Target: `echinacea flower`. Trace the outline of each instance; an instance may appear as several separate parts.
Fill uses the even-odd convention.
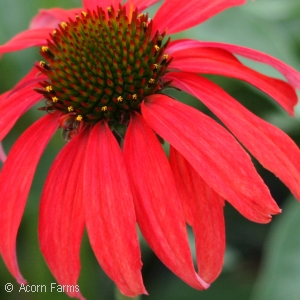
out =
[[[57,8],[41,11],[33,20],[29,29],[16,36],[0,48],[0,54],[39,45],[42,59],[14,88],[0,96],[0,142],[22,114],[39,102],[42,116],[21,135],[9,152],[0,174],[0,224],[1,228],[0,251],[6,266],[19,283],[25,282],[19,270],[16,257],[16,237],[36,167],[41,155],[54,133],[60,128],[67,143],[52,164],[41,196],[38,234],[42,252],[49,267],[59,284],[76,286],[80,270],[80,246],[84,228],[86,228],[92,248],[102,268],[124,294],[130,296],[146,293],[141,276],[141,259],[136,224],[149,245],[164,264],[186,283],[197,289],[206,289],[221,272],[225,247],[223,208],[225,199],[250,221],[266,223],[280,211],[241,144],[265,167],[281,179],[300,200],[300,155],[298,147],[285,133],[251,113],[217,85],[199,74],[217,74],[246,81],[270,96],[292,115],[297,99],[295,89],[300,87],[300,73],[270,55],[247,48],[228,44],[187,40],[171,40],[173,34],[199,24],[218,13],[232,6],[244,4],[246,0],[165,0],[152,19],[144,11],[158,0],[131,0],[121,5],[119,0],[83,0],[84,8],[68,10]],[[201,112],[166,95],[164,89],[173,87],[187,92],[200,100],[222,121],[226,128]],[[272,66],[284,75],[287,81],[266,76],[242,64],[235,55],[240,55]],[[186,231],[186,224],[191,226],[195,234],[197,273],[193,264]],[[170,158],[166,156],[161,145],[162,139],[170,144]],[[66,291],[72,297],[83,298],[79,290]],[[6,156],[1,152],[2,161]]]

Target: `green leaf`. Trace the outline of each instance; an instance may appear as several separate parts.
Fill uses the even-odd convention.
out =
[[[284,299],[295,300],[300,300],[300,234],[299,230],[300,226],[300,204],[291,196],[284,205],[283,212],[275,221],[270,231],[269,237],[265,245],[265,251],[263,259],[263,264],[254,288],[253,294],[251,299],[256,300],[280,300]]]

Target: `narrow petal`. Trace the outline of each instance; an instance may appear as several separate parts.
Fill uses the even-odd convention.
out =
[[[169,44],[167,52],[171,54],[175,51],[193,48],[200,47],[207,47],[223,49],[228,51],[248,58],[257,61],[267,64],[271,66],[276,69],[285,76],[289,83],[296,88],[300,88],[300,73],[296,70],[285,63],[274,57],[262,52],[249,48],[231,44],[216,42],[205,42],[187,39],[173,41]]]
[[[1,120],[0,121],[0,140],[2,140],[14,125],[21,115],[40,100],[42,99],[42,95],[36,93],[30,88],[28,89],[24,89],[21,93],[17,93],[13,96],[9,98],[11,104],[17,103],[15,106],[10,105],[6,105],[0,109]],[[24,103],[20,103],[20,99],[24,99]]]
[[[41,199],[39,215],[39,240],[42,252],[48,265],[54,276],[60,285],[67,285],[76,287],[80,271],[80,248],[84,227],[84,215],[82,199],[83,195],[82,186],[82,163],[84,160],[85,152],[88,139],[88,131],[82,131],[69,142],[65,146],[54,161],[49,172],[43,191]],[[66,292],[71,297],[83,298],[80,292],[71,289]]]
[[[142,12],[143,11],[160,0],[130,0],[125,3],[126,8],[127,7],[129,8],[131,4],[133,7],[138,9],[138,12]]]
[[[25,282],[19,270],[16,255],[16,239],[17,233],[24,210],[30,188],[37,164],[48,142],[58,127],[58,120],[59,114],[48,114],[36,122],[24,132],[20,138],[16,142],[10,152],[0,174],[0,191],[1,195],[0,202],[1,209],[0,218],[1,235],[0,244],[0,251],[5,263],[9,270],[19,283]]]
[[[38,75],[38,70],[34,66],[30,71],[14,88],[0,96],[0,100],[1,104],[0,109],[0,113],[1,117],[0,122],[0,139],[1,141],[13,126],[20,116],[36,103],[44,97],[32,89],[38,85],[36,84],[46,78],[42,75]]]
[[[10,40],[5,44],[0,46],[0,54],[2,54],[8,52],[16,51],[35,46],[42,46],[46,44],[46,39],[50,38],[48,34],[52,32],[53,28],[49,27],[51,28],[45,27],[47,28],[39,28],[26,30],[18,34]]]
[[[195,272],[188,242],[185,221],[182,207],[170,166],[165,154],[158,140],[152,130],[145,122],[140,115],[137,114],[132,116],[125,138],[124,147],[124,155],[130,178],[134,187],[135,198],[134,198],[138,224],[143,235],[150,246],[162,262],[179,277],[194,288],[201,289],[207,288],[208,284],[201,279]]]
[[[12,94],[17,92],[24,88],[29,87],[27,86],[32,86],[32,84],[36,84],[36,86],[38,86],[37,83],[41,82],[48,79],[48,77],[43,74],[40,73],[38,69],[37,69],[35,65],[27,74],[27,75],[20,80],[12,89],[8,92],[7,97],[12,95]]]
[[[3,104],[0,108],[0,113],[1,117],[0,122],[0,140],[2,140],[13,126],[22,114],[44,97],[40,94],[39,94],[32,89],[36,84],[32,85],[22,89],[21,91],[14,93],[9,97],[5,97],[7,94],[3,95],[3,99],[0,95],[0,101],[3,100]]]
[[[43,9],[39,11],[38,15],[33,18],[30,24],[30,29],[41,28],[56,28],[58,24],[64,21],[67,21],[69,17],[70,18],[75,17],[75,15],[80,13],[82,10],[82,8],[78,8],[67,10],[59,8],[54,8],[46,10]]]
[[[194,206],[192,184],[189,179],[191,178],[189,176],[183,177],[182,172],[176,158],[177,152],[179,156],[180,155],[178,151],[171,145],[170,146],[170,164],[174,177],[176,184],[177,189],[179,193],[180,198],[184,212],[185,220],[186,218],[186,223],[192,227],[194,226],[194,216],[197,211],[195,213],[192,209],[191,203],[192,201]]]
[[[267,94],[279,103],[289,113],[293,116],[294,107],[297,103],[298,100],[297,95],[293,87],[287,83],[281,80],[266,76],[251,69],[245,66],[241,63],[231,54],[225,50],[212,48],[203,48],[193,48],[188,50],[182,50],[172,53],[173,58],[169,67],[187,72],[192,72],[206,74],[218,74],[224,76],[231,77],[243,80],[253,85]]]
[[[136,228],[136,219],[134,209],[132,193],[130,187],[127,172],[121,150],[116,140],[105,122],[95,125],[91,133],[89,140],[84,167],[84,196],[85,220],[91,245],[96,256],[100,264],[109,277],[114,281],[122,293],[128,296],[135,296],[139,294],[147,293],[143,285],[141,270],[142,265]]]
[[[300,201],[300,152],[298,147],[286,134],[276,127],[266,122],[253,114],[245,108],[215,84],[206,79],[193,74],[168,73],[166,80],[172,80],[172,85],[193,95],[202,101],[231,131],[258,160],[262,165],[273,173],[285,183],[294,194]]]
[[[188,196],[185,200],[189,210],[192,217],[192,227],[195,235],[198,272],[201,278],[210,283],[215,280],[220,273],[223,265],[225,249],[225,228],[223,212],[224,201],[215,191],[211,189],[180,153],[171,146],[170,151],[170,163],[175,176],[177,185],[186,190]]]
[[[159,9],[154,17],[153,24],[154,33],[157,29],[162,31],[167,30],[168,35],[169,34],[175,33],[189,28],[197,25],[203,22],[224,10],[233,6],[245,4],[246,0],[217,0],[213,1],[209,0],[192,0],[188,1],[174,0],[166,0],[163,4]]]
[[[100,0],[102,1],[96,0],[83,0],[83,5],[86,10],[88,10],[92,11],[97,9],[97,7],[101,7],[102,9],[106,10],[107,7],[111,7],[117,8],[119,4],[122,1],[118,0]]]
[[[2,143],[0,141],[0,162],[4,163],[7,157],[5,151],[4,151]]]
[[[278,214],[280,211],[276,203],[272,198],[267,188],[257,173],[253,165],[249,156],[232,136],[223,127],[213,120],[199,111],[193,108],[171,99],[164,95],[153,95],[146,100],[142,105],[142,113],[147,122],[153,129],[158,134],[167,141],[178,151],[184,156],[211,188],[227,200],[242,214],[249,219],[256,222],[265,223],[269,222],[271,218],[270,214]]]

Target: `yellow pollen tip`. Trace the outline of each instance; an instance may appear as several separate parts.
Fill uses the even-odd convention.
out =
[[[101,111],[107,111],[107,106],[103,106],[101,109]]]
[[[39,63],[41,67],[43,67],[47,64],[43,61],[39,61],[41,62]]]
[[[85,18],[87,15],[88,14],[84,11],[82,11],[81,13]]]
[[[157,52],[158,51],[160,50],[160,47],[157,45],[154,46]]]
[[[142,24],[145,29],[147,26],[148,26],[146,22],[143,22]]]
[[[45,88],[47,92],[51,92],[52,90],[52,86],[48,86]]]
[[[155,79],[151,78],[149,81],[150,84],[153,84],[155,81]]]
[[[145,15],[142,13],[137,16],[140,18],[144,16]]]
[[[64,30],[68,25],[66,22],[62,22],[61,25]]]
[[[52,34],[53,32],[53,35],[56,35],[57,31],[55,30],[53,30]]]
[[[46,52],[50,49],[46,46],[42,46],[41,48],[42,52]]]
[[[55,102],[57,102],[59,99],[56,97],[52,97],[52,101]]]
[[[70,107],[69,105],[68,110],[70,112],[74,111],[74,109],[71,105]]]
[[[81,120],[82,122],[82,118],[83,119],[81,115],[78,115],[76,118],[76,120],[80,122]]]
[[[156,70],[158,68],[158,64],[153,64],[153,68]]]
[[[112,8],[111,7],[107,7],[107,11],[110,12],[112,11]]]
[[[137,94],[133,94],[132,97],[132,99],[137,100],[138,99]]]
[[[123,97],[121,96],[120,95],[117,99],[118,102],[122,102],[123,101]]]
[[[170,55],[166,54],[163,56],[164,60],[167,60],[169,56]]]

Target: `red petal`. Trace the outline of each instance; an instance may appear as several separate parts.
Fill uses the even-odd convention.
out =
[[[266,168],[272,172],[284,182],[291,190],[300,201],[300,152],[298,146],[283,132],[274,126],[264,121],[250,112],[220,88],[213,83],[197,75],[191,74],[168,73],[166,80],[172,80],[173,85],[193,95],[202,101],[232,132],[257,159]]]
[[[25,281],[20,273],[17,262],[16,255],[16,237],[30,188],[37,164],[48,142],[58,127],[58,120],[59,114],[47,114],[28,128],[16,142],[10,152],[0,174],[0,191],[1,195],[0,202],[1,209],[0,218],[1,235],[0,244],[0,251],[5,262],[9,270],[19,283],[24,283]]]
[[[2,140],[10,130],[22,114],[26,111],[32,106],[40,100],[43,96],[36,93],[31,89],[24,89],[21,93],[17,93],[13,95],[13,96],[9,98],[11,105],[6,105],[0,108],[1,119],[0,122],[0,140]],[[24,103],[21,103],[22,99],[20,96],[25,99]],[[16,106],[12,106],[15,102]]]
[[[174,177],[176,184],[177,189],[179,193],[186,221],[190,226],[193,226],[194,220],[194,216],[195,212],[192,211],[191,200],[191,196],[192,192],[191,187],[190,189],[191,183],[189,181],[189,177],[183,178],[181,174],[181,169],[180,171],[179,165],[176,161],[176,155],[174,155],[175,151],[177,154],[177,152],[170,144],[170,165],[173,172]],[[178,155],[180,155],[179,152]]]
[[[195,272],[188,243],[185,221],[183,212],[173,175],[168,161],[158,140],[153,132],[140,115],[137,114],[132,116],[125,138],[124,149],[124,155],[129,174],[134,187],[135,197],[135,207],[137,216],[137,220],[142,233],[150,246],[163,263],[179,277],[194,288],[201,289],[207,288],[208,284],[203,281]]]
[[[182,70],[182,71],[206,74],[219,74],[225,76],[236,78],[246,81],[260,89],[276,100],[278,103],[292,115],[293,115],[294,106],[296,105],[298,100],[297,95],[293,87],[284,81],[263,75],[245,66],[237,61],[235,57],[230,58],[230,53],[221,49],[207,48],[203,48],[192,48],[188,50],[181,50],[173,53],[172,55],[173,59],[169,67]]]
[[[88,139],[88,133],[86,129],[76,136],[68,143],[65,146],[56,158],[52,165],[47,178],[43,191],[40,204],[39,219],[39,239],[41,250],[50,269],[60,285],[76,286],[80,271],[80,247],[84,226],[84,216],[82,199],[83,195],[82,186],[82,163],[84,159],[85,152]],[[83,299],[82,294],[71,289],[66,291],[69,296]]]
[[[96,0],[83,0],[83,5],[86,10],[90,10],[91,11],[96,10],[99,6],[105,11],[107,7],[111,7],[118,8],[118,6],[121,1],[119,0],[100,0],[102,1]]]
[[[270,214],[278,214],[280,210],[262,180],[258,175],[248,155],[231,135],[219,124],[195,109],[171,99],[164,95],[154,95],[148,98],[146,102],[142,104],[142,112],[144,117],[150,126],[163,138],[167,141],[184,156],[211,188],[227,200],[246,217],[251,220],[257,222],[265,223],[269,222],[271,218]]]
[[[248,58],[257,61],[268,64],[277,70],[284,75],[292,86],[300,88],[300,74],[299,72],[283,62],[269,55],[259,51],[249,48],[231,44],[215,42],[204,42],[193,40],[187,39],[183,39],[170,42],[167,50],[170,55],[175,51],[193,48],[202,47],[207,47],[223,49],[231,52]]]
[[[189,28],[197,25],[212,17],[217,14],[226,9],[236,5],[241,5],[245,3],[245,0],[196,0],[185,1],[177,0],[166,0],[159,9],[154,17],[153,24],[153,30],[154,34],[158,29],[162,32],[166,29],[168,34],[175,33]]]
[[[1,141],[0,144],[0,162],[4,163],[6,159],[6,154],[4,150]]]
[[[49,38],[49,33],[52,32],[53,28],[35,28],[37,29],[32,29],[26,30],[18,34],[5,44],[1,46],[0,47],[0,54],[24,49],[29,47],[36,46],[42,46],[46,44],[46,39]]]
[[[146,9],[160,0],[130,0],[125,3],[126,8],[127,7],[129,7],[131,5],[135,8],[133,9],[137,8],[138,10],[138,12],[140,12]],[[126,9],[128,10],[128,8]]]
[[[122,293],[128,296],[135,296],[143,293],[147,293],[143,285],[141,270],[142,265],[136,229],[136,219],[135,215],[132,195],[121,150],[115,138],[106,123],[101,123],[94,126],[89,139],[84,169],[84,192],[85,220],[91,245],[100,264],[109,277],[114,281]]]
[[[34,17],[30,24],[30,29],[41,28],[45,27],[50,28],[52,27],[53,29],[57,27],[60,22],[64,21],[68,21],[68,17],[69,18],[75,17],[76,14],[81,14],[79,13],[83,10],[80,8],[78,8],[67,10],[59,8],[54,8],[46,10],[43,9],[39,11],[38,15]]]
[[[184,201],[192,218],[192,225],[195,236],[198,271],[199,275],[207,282],[211,282],[215,280],[221,271],[223,264],[225,249],[225,227],[223,213],[224,200],[213,190],[207,185],[191,165],[185,159],[182,155],[171,146],[170,151],[170,163],[176,179],[176,186],[180,187],[186,191],[187,197]]]
[[[25,112],[38,101],[44,97],[40,94],[39,94],[32,90],[36,86],[37,82],[41,81],[45,78],[42,76],[37,76],[38,71],[35,66],[14,88],[0,96],[0,100],[1,104],[0,109],[0,114],[2,117],[0,120],[0,139],[1,141],[13,126],[20,116]]]
[[[33,86],[34,83],[36,88],[37,84],[38,83],[42,81],[48,79],[48,77],[40,73],[35,66],[27,73],[27,75],[18,82],[15,86],[15,87],[8,91],[7,97],[12,95],[12,94],[17,92],[29,86]]]

